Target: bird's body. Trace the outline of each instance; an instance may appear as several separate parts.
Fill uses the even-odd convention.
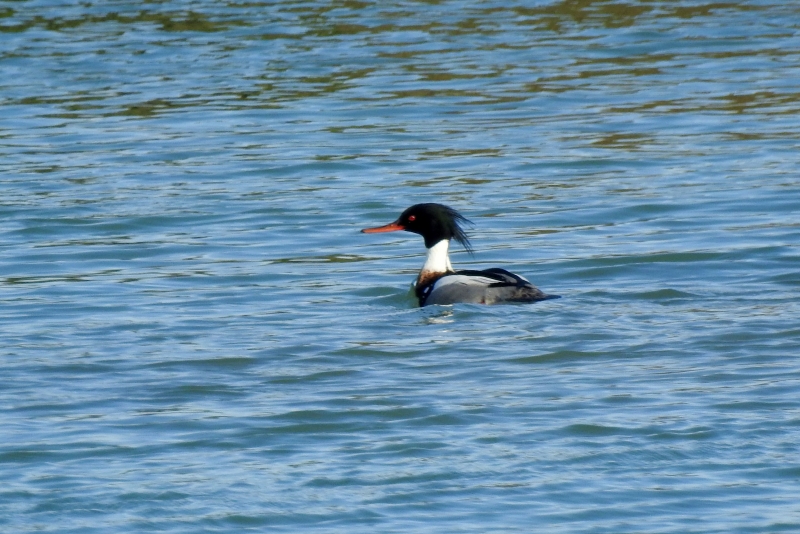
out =
[[[522,277],[499,268],[455,271],[449,261],[449,240],[455,239],[471,252],[471,246],[461,224],[470,222],[450,207],[439,204],[417,204],[404,211],[396,222],[380,227],[364,229],[363,233],[374,233],[404,230],[422,235],[428,250],[427,258],[416,280],[415,292],[421,306],[436,304],[443,305],[458,303],[494,304],[506,302],[534,302],[558,297],[544,293]]]

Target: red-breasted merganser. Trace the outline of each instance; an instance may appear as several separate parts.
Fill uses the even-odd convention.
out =
[[[454,271],[448,256],[449,242],[453,238],[472,254],[472,248],[468,238],[461,225],[465,223],[472,223],[452,208],[437,203],[425,203],[412,206],[405,210],[395,222],[379,227],[363,229],[361,233],[378,233],[404,230],[422,235],[428,250],[427,258],[416,280],[415,292],[421,306],[436,304],[470,303],[491,304],[507,302],[532,302],[560,297],[553,295],[546,295],[524,278],[499,268]]]

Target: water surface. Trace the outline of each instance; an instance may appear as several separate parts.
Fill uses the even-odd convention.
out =
[[[800,531],[800,417],[799,238],[800,8],[781,2],[371,2],[367,1],[88,3],[28,0],[0,4],[0,318],[2,381],[0,388],[0,525],[7,532],[424,532],[759,533]],[[457,250],[451,257],[458,268],[509,268],[563,299],[533,305],[417,307],[409,286],[425,256],[421,238],[410,234],[360,235],[358,229],[390,222],[407,206],[428,200],[452,205],[473,220],[474,257]]]

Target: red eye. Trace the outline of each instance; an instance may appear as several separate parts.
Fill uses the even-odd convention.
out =
[[[413,215],[411,215],[408,217],[408,221],[411,222],[415,221],[416,217]]]

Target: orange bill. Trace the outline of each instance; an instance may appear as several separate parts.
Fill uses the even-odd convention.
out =
[[[388,224],[383,226],[371,228],[367,228],[360,231],[363,233],[379,233],[397,231],[405,230],[405,227],[395,222]]]

